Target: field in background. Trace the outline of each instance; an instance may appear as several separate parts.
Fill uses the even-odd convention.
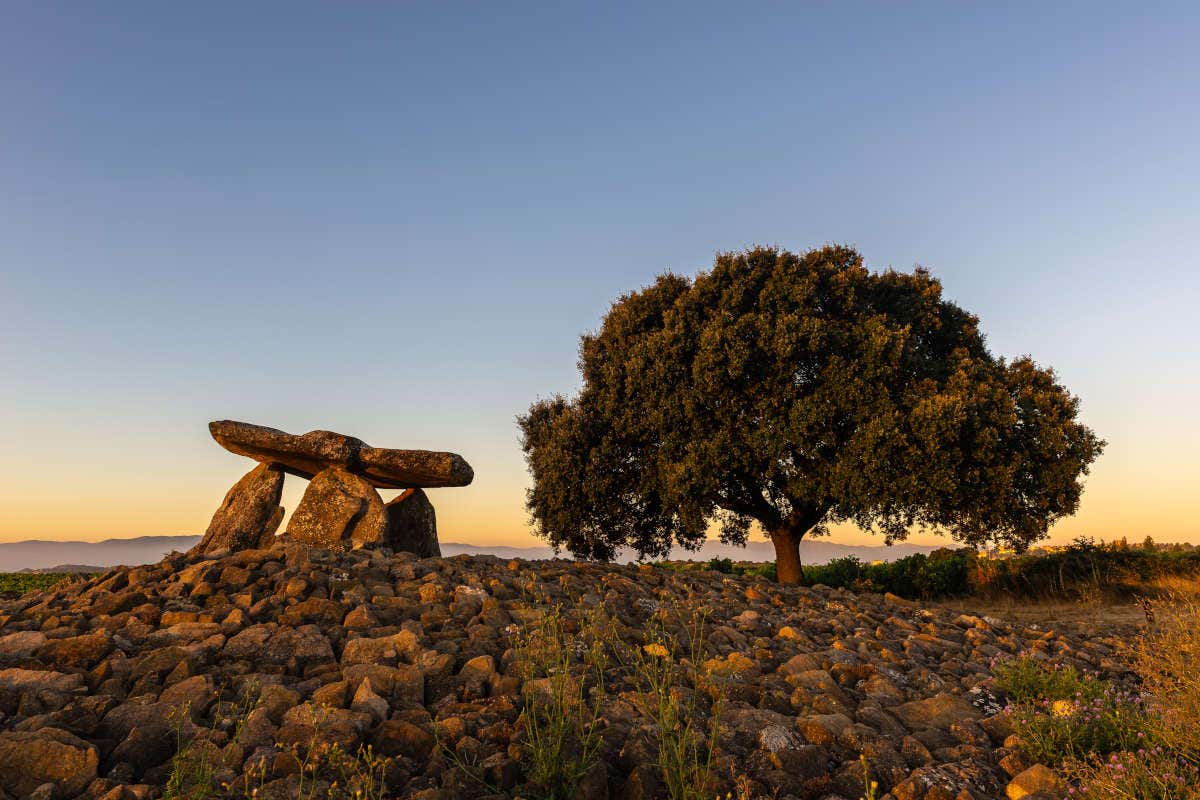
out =
[[[1155,545],[1151,540],[1134,547],[1122,541],[1101,544],[1089,539],[1078,539],[1069,546],[1041,549],[1022,555],[995,556],[970,549],[940,549],[927,554],[916,554],[888,562],[867,563],[853,556],[804,567],[804,583],[858,591],[889,592],[908,599],[930,600],[967,597],[1003,602],[1007,597],[1025,603],[1032,601],[1111,601],[1170,593],[1179,581],[1186,583],[1200,576],[1200,550],[1190,545]],[[707,562],[657,562],[663,568],[682,570],[709,569],[732,574],[774,576],[774,564],[714,558]]]
[[[76,579],[85,579],[92,576],[88,574],[72,573],[0,573],[0,598],[13,598],[32,591],[43,591],[52,587],[65,580]]]

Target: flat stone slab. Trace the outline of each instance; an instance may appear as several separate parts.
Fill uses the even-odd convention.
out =
[[[228,420],[209,423],[210,433],[217,442],[231,452],[266,463],[279,465],[286,472],[308,479],[327,469],[337,467],[359,476],[376,488],[398,489],[466,486],[473,480],[473,469],[459,454],[447,452],[393,449],[372,447],[359,439],[334,432],[318,430],[298,435],[263,426]]]

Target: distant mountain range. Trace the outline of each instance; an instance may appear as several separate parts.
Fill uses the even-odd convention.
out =
[[[30,540],[0,544],[0,572],[38,571],[43,572],[92,572],[118,565],[133,565],[157,562],[170,551],[186,551],[199,541],[200,536],[150,536],[125,539],[109,539],[97,542]],[[916,553],[928,553],[937,547],[902,543],[890,547],[839,544],[828,540],[817,539],[801,543],[801,558],[805,563],[816,564],[847,556],[855,556],[864,561],[893,560]],[[672,559],[705,561],[717,557],[748,561],[772,561],[775,555],[769,542],[751,542],[744,548],[709,541],[696,552],[676,548],[671,555]],[[477,545],[461,543],[441,543],[444,556],[464,554],[488,554],[500,557],[534,560],[556,558],[553,549],[545,546],[526,547]],[[631,553],[620,561],[634,561]]]

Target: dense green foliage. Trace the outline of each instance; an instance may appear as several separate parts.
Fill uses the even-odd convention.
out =
[[[714,525],[725,542],[744,543],[751,525],[757,522],[775,543],[780,580],[801,579],[798,545],[803,536],[844,520],[898,541],[914,526],[939,530],[975,547],[994,541],[1023,549],[1078,506],[1082,477],[1104,444],[1077,420],[1078,402],[1047,370],[1026,357],[1008,362],[989,353],[975,317],[942,297],[940,284],[927,271],[871,273],[852,248],[827,247],[799,254],[768,247],[722,255],[693,281],[671,273],[613,303],[598,333],[583,336],[580,353],[583,389],[573,400],[558,396],[535,403],[519,421],[533,483],[527,503],[538,534],[577,556],[608,560],[624,547],[661,558],[674,545],[698,547]]]
[[[43,591],[51,588],[65,580],[78,579],[85,579],[92,576],[73,573],[0,573],[0,594],[11,595],[18,595],[34,591]]]
[[[1107,683],[1084,673],[1072,665],[1049,665],[1027,656],[997,660],[992,666],[997,688],[1002,691],[1011,704],[1033,704],[1078,699],[1089,702],[1104,695],[1105,691],[1112,689]]]

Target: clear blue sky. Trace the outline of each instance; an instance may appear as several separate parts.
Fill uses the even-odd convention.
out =
[[[537,395],[575,389],[578,334],[595,327],[611,299],[668,268],[690,273],[708,266],[715,251],[768,242],[799,249],[834,241],[856,245],[873,267],[929,265],[953,299],[980,315],[995,351],[1050,363],[1083,400],[1084,418],[1112,443],[1095,470],[1079,516],[1054,531],[1200,540],[1200,333],[1200,8],[1193,4],[644,4],[230,4],[10,2],[0,13],[0,469],[0,539],[101,537],[201,531],[228,485],[250,466],[208,441],[205,422],[229,416],[298,431],[330,426],[380,445],[457,449],[477,467],[475,486],[435,493],[444,540],[529,542],[521,498],[526,479],[513,420]]]

